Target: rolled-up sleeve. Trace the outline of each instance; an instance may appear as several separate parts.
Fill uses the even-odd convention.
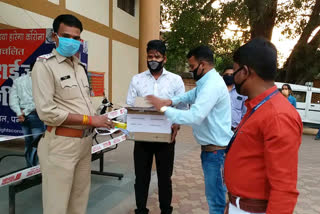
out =
[[[180,104],[178,103],[193,104],[195,102],[196,94],[196,88],[193,89],[187,92],[176,96],[171,99],[172,100],[172,104],[175,105]]]
[[[37,61],[34,66],[32,73],[32,91],[36,107],[37,112],[40,118],[46,125],[53,126],[59,126],[65,121],[68,116],[68,112],[58,108],[58,107],[54,101],[55,87],[55,81],[54,77],[52,73],[42,61]]]

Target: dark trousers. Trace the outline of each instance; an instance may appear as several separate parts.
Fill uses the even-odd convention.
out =
[[[175,143],[168,144],[166,143],[142,142],[135,141],[134,150],[134,163],[136,179],[135,182],[135,188],[136,204],[137,208],[135,211],[136,214],[145,214],[150,211],[146,208],[149,188],[153,158],[153,155],[155,155],[157,173],[158,181],[159,203],[160,203],[161,214],[171,214],[173,209],[171,205],[172,195],[172,183],[171,178],[173,171],[174,155],[174,151]]]

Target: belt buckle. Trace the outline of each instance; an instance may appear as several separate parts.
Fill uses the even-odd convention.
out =
[[[85,129],[84,128],[82,137],[87,137],[91,135],[93,131],[93,128],[87,128],[89,129]]]

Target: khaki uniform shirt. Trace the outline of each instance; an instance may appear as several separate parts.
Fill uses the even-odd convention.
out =
[[[77,57],[72,56],[72,61],[66,57],[62,56],[54,49],[52,53],[38,57],[36,62],[32,71],[32,85],[34,100],[36,105],[36,109],[41,120],[48,126],[60,126],[66,119],[69,113],[76,114],[94,115],[94,110],[90,96],[90,90],[88,80],[83,66]],[[68,125],[64,127],[68,127],[82,129],[86,128],[86,126],[72,126]]]

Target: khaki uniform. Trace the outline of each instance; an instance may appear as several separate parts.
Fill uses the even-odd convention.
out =
[[[38,152],[42,175],[43,208],[45,214],[81,214],[86,212],[90,186],[91,156],[92,137],[90,136],[80,138],[59,136],[55,134],[55,127],[59,127],[66,119],[69,113],[78,114],[94,115],[94,110],[90,97],[90,91],[87,77],[84,68],[75,56],[72,61],[53,50],[52,53],[38,57],[37,61],[32,72],[33,96],[40,119],[48,126],[53,126],[52,132],[46,131],[44,136],[39,143]],[[89,129],[85,126],[63,126],[76,129]]]

